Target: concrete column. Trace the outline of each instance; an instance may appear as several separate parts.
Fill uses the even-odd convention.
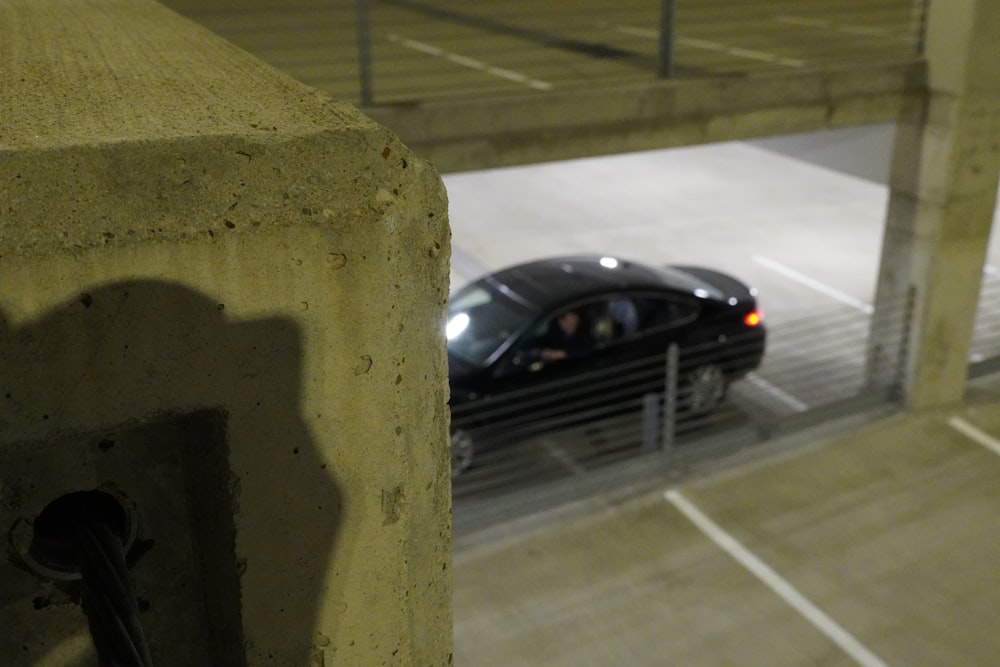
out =
[[[997,40],[1000,35],[1000,0],[932,0],[929,7],[926,40],[929,92],[925,107],[899,123],[890,178],[891,190],[876,294],[871,341],[871,381],[881,385],[900,377],[906,404],[914,409],[941,406],[962,400],[967,376],[967,360],[982,273],[995,204],[1000,162],[1000,60],[997,56]],[[909,315],[908,328],[898,323]]]
[[[0,3],[0,537],[0,666],[97,665],[85,600],[75,551],[61,546],[75,532],[43,518],[81,496],[103,499],[99,514],[128,550],[129,577],[138,609],[116,619],[139,617],[155,665],[194,667],[437,666],[451,663],[450,486],[444,312],[448,294],[449,235],[444,187],[434,168],[359,111],[302,85],[151,0],[7,0]]]

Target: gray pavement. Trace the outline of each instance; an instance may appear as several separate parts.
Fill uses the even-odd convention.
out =
[[[614,665],[755,666],[851,665],[880,666],[991,666],[1000,663],[1000,578],[995,568],[1000,536],[1000,391],[995,387],[981,390],[964,409],[919,416],[896,415],[834,437],[788,441],[755,458],[699,478],[664,482],[661,489],[632,496],[605,496],[460,539],[455,548],[455,664],[460,667],[512,665],[594,667]]]
[[[865,347],[888,198],[888,188],[876,177],[887,170],[891,149],[892,127],[879,126],[787,137],[758,143],[735,142],[445,175],[453,237],[452,290],[489,271],[524,260],[560,254],[605,253],[655,264],[680,263],[701,264],[724,269],[757,287],[772,341],[763,365],[743,386],[753,393],[752,400],[782,414],[799,412],[854,393],[863,380]],[[1000,237],[994,235],[983,286],[983,309],[972,350],[981,358],[1000,353]],[[801,153],[814,162],[794,158]]]
[[[674,477],[666,472],[661,483],[606,491],[504,522],[492,517],[481,531],[465,515],[455,545],[455,663],[458,667],[657,665],[707,666],[858,665],[874,667],[1000,665],[1000,577],[994,569],[1000,542],[1000,448],[1000,383],[986,383],[971,394],[967,406],[939,414],[881,417],[869,425],[847,424],[842,434],[806,432]],[[724,144],[446,176],[454,238],[453,287],[504,264],[561,252],[608,252],[653,262],[702,262],[726,268],[756,284],[773,332],[816,317],[820,327],[857,319],[856,335],[862,338],[877,267],[887,192],[879,177],[878,154],[865,156],[860,177],[836,144],[860,137],[888,155],[887,128],[804,139],[815,165],[790,157],[803,143]],[[792,357],[815,364],[815,349],[788,339],[758,372],[763,383],[804,404],[813,398],[775,369]],[[855,349],[831,365],[858,364]],[[996,287],[997,277],[987,271],[983,294]],[[996,236],[987,262],[1000,265]]]
[[[605,2],[566,0],[544,5],[528,0],[388,0],[366,3],[331,0],[284,0],[279,7],[265,0],[244,0],[238,4],[221,0],[165,0],[166,4],[307,84],[323,89],[340,99],[357,103],[361,99],[358,36],[358,6],[368,5],[373,99],[381,105],[445,99],[545,93],[581,87],[651,80],[656,76],[661,3],[644,0]],[[741,77],[770,72],[913,59],[921,22],[914,0],[887,0],[833,5],[823,0],[702,0],[696,3],[675,3],[674,77],[683,78],[712,76]]]

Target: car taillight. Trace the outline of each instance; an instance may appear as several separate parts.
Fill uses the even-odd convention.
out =
[[[762,321],[762,313],[758,310],[755,309],[744,316],[744,323],[749,327],[755,327],[759,325]]]

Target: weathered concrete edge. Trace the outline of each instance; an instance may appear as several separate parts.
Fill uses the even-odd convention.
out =
[[[370,191],[372,206],[386,206],[399,190],[404,170],[420,161],[391,132],[372,123],[365,127],[328,129],[279,141],[251,136],[198,137],[151,142],[86,145],[48,151],[20,151],[0,154],[0,182],[4,182],[4,209],[0,226],[0,259],[68,251],[76,253],[93,248],[124,243],[211,240],[219,235],[244,233],[269,228],[357,216],[351,209],[360,191]],[[340,173],[346,168],[333,157],[339,153],[365,156],[353,174]],[[312,162],[305,174],[296,166],[293,174],[282,174],[283,165],[298,165],[305,153],[322,157]]]
[[[922,114],[927,92],[927,70],[921,61],[742,78],[689,81],[665,81],[478,101],[463,100],[394,107],[375,107],[364,109],[372,118],[394,130],[412,148],[446,172],[743,139],[895,121]]]

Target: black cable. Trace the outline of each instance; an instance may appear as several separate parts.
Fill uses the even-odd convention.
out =
[[[83,584],[82,606],[87,618],[101,667],[152,667],[152,662],[139,617],[138,606],[125,560],[124,548],[121,540],[102,519],[81,508],[74,522],[75,537],[79,550],[78,555]]]
[[[101,491],[68,493],[48,506],[35,522],[35,535],[39,549],[63,562],[70,560],[78,567],[82,580],[81,605],[86,616],[100,667],[152,667],[152,661],[140,621],[138,605],[125,557],[126,520],[121,507],[114,498]]]

